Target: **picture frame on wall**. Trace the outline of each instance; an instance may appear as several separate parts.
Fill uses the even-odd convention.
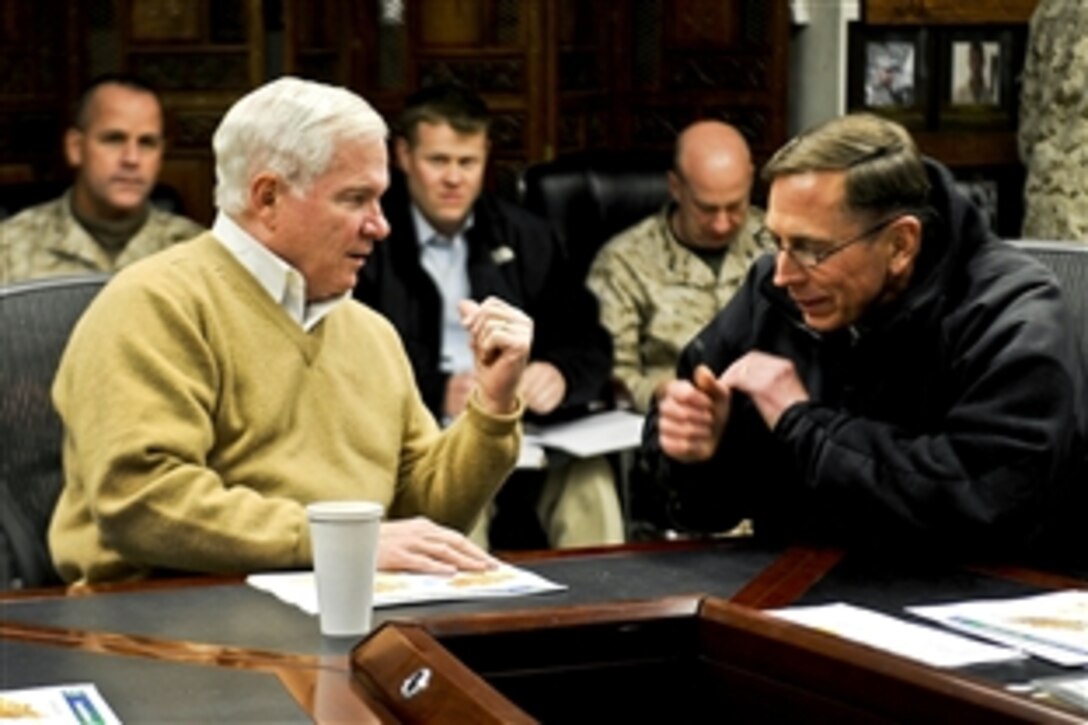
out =
[[[1016,52],[1012,32],[1008,30],[977,30],[947,31],[941,46],[938,64],[941,70],[940,101],[940,126],[954,128],[1014,128],[1017,98],[1014,75]]]
[[[927,32],[923,29],[864,27],[853,28],[851,37],[848,88],[851,109],[868,110],[893,119],[910,128],[921,128],[926,124],[929,102],[929,54],[927,50]]]

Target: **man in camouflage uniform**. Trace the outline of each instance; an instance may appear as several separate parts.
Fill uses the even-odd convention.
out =
[[[763,212],[748,205],[754,171],[747,142],[734,127],[715,121],[699,121],[685,129],[677,139],[674,168],[667,176],[672,199],[661,211],[614,237],[602,248],[590,268],[588,283],[600,300],[601,320],[614,337],[613,378],[625,387],[634,408],[645,413],[653,399],[674,376],[679,353],[687,343],[728,301],[743,282],[750,264],[766,250],[754,239],[762,221]]]
[[[1027,171],[1025,187],[1025,211],[1022,235],[1027,238],[1088,242],[1088,206],[1085,202],[1085,192],[1088,187],[1088,5],[1080,0],[1042,0],[1033,14],[1022,80],[1020,107],[1019,146]]]
[[[82,96],[74,125],[66,132],[64,144],[67,161],[77,172],[74,184],[62,197],[25,210],[0,225],[0,285],[28,279],[100,272],[111,273],[130,263],[202,232],[201,227],[188,219],[153,208],[148,200],[161,167],[164,143],[162,106],[156,93],[142,81],[128,76],[110,75],[93,80]]]

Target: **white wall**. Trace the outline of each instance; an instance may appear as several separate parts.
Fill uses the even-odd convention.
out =
[[[844,113],[847,106],[847,79],[848,23],[860,19],[859,0],[789,0],[793,23],[791,29],[789,98],[788,103],[788,130],[791,135]]]

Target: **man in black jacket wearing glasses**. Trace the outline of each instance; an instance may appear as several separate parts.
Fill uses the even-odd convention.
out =
[[[1088,373],[1078,351],[1073,325],[1053,276],[1037,262],[991,234],[979,212],[956,192],[947,169],[921,158],[912,139],[900,125],[868,114],[838,118],[789,142],[767,164],[763,173],[771,188],[763,235],[779,252],[759,261],[736,297],[685,350],[674,382],[648,419],[644,446],[672,494],[671,511],[676,525],[695,530],[722,530],[738,519],[751,516],[757,536],[782,540],[811,539],[944,552],[1027,552],[1052,534],[1058,514],[1084,493]]]

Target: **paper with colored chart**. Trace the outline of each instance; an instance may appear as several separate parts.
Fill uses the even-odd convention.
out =
[[[978,600],[931,606],[920,606],[908,608],[911,613],[987,640],[1003,644],[1063,666],[1088,666],[1088,591],[1070,590],[1010,599]]]
[[[83,725],[119,725],[120,721],[102,697],[95,685],[85,683],[0,691],[0,722],[19,721],[47,722],[59,725],[68,723]]]

